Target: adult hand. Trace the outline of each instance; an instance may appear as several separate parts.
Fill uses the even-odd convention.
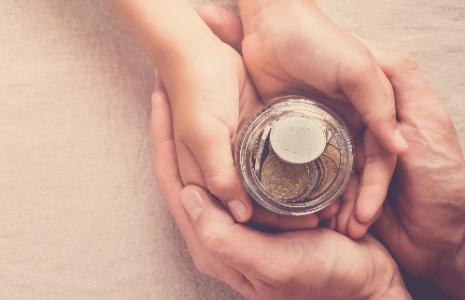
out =
[[[397,267],[387,251],[372,237],[368,235],[362,239],[355,241],[345,236],[324,228],[269,234],[257,231],[243,224],[236,223],[230,215],[209,193],[202,189],[194,186],[185,187],[180,178],[174,150],[175,146],[168,99],[159,83],[153,96],[152,127],[158,183],[161,191],[185,239],[195,264],[200,271],[220,279],[250,299],[409,299]]]
[[[411,274],[432,281],[458,299],[465,299],[465,162],[456,132],[449,114],[428,85],[413,58],[407,55],[378,50],[375,55],[381,67],[392,83],[396,97],[396,105],[398,109],[399,129],[410,145],[409,152],[400,156],[383,212],[376,225],[377,232],[401,265]]]
[[[395,167],[396,157],[391,153],[403,153],[407,147],[396,127],[394,99],[391,85],[375,61],[369,50],[358,40],[335,25],[325,17],[313,1],[281,1],[257,0],[255,1],[239,1],[244,31],[242,51],[247,68],[259,93],[265,103],[275,97],[281,95],[297,94],[316,98],[335,110],[348,124],[355,142],[356,158],[356,171],[341,199],[342,209],[351,213],[347,218],[338,218],[340,232],[355,237],[362,237],[379,215]],[[205,6],[199,10],[199,14],[209,26],[223,41],[231,43],[227,36],[230,30],[241,33],[239,18],[228,11],[215,6]]]
[[[366,46],[350,34],[338,27],[323,14],[314,1],[302,0],[260,0],[254,1],[238,0],[244,29],[244,40],[242,44],[243,56],[257,90],[264,99],[269,99],[285,93],[318,93],[335,100],[348,101],[353,104],[363,121],[373,132],[382,145],[391,152],[399,154],[404,153],[407,149],[405,142],[396,130],[396,113],[391,86]]]

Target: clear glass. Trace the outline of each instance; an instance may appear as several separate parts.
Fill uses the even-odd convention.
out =
[[[265,107],[249,120],[241,132],[236,149],[236,166],[242,183],[252,198],[262,206],[278,214],[291,215],[304,215],[316,212],[326,207],[335,201],[345,189],[353,171],[354,159],[354,148],[352,139],[347,126],[344,122],[334,111],[322,104],[312,100],[298,96],[288,96],[276,99],[277,102]],[[324,134],[319,134],[318,138],[324,137],[323,146],[324,151],[315,159],[299,163],[291,162],[285,157],[279,157],[274,149],[282,145],[270,140],[270,136],[277,124],[283,124],[284,118],[292,121],[309,119],[311,124],[316,124]],[[300,128],[294,130],[292,125],[284,128],[284,133],[288,130],[290,136],[294,135],[298,137]],[[286,140],[285,134],[279,133],[283,140]],[[301,145],[297,145],[299,149],[305,149]],[[310,141],[302,139],[306,144]],[[291,147],[296,147],[295,142]]]

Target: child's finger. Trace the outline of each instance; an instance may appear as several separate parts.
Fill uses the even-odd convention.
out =
[[[220,200],[230,211],[238,222],[245,222],[252,216],[253,208],[250,198],[241,183],[235,167],[231,145],[230,129],[220,120],[213,118],[203,118],[202,121],[195,122],[184,136],[183,141],[192,152],[199,164],[205,179],[208,190]],[[185,182],[185,184],[190,184],[190,182]]]
[[[385,200],[390,182],[395,169],[397,158],[396,156],[388,152],[380,145],[371,131],[367,130],[364,135],[365,153],[366,160],[363,173],[360,190],[357,199],[355,211],[355,216],[358,221],[362,223],[373,223],[377,213]]]
[[[243,36],[243,29],[240,17],[221,7],[214,5],[203,5],[197,12],[199,15],[216,36],[221,39],[224,43],[228,44],[241,54],[241,47]]]
[[[359,183],[359,179],[358,174],[354,173],[348,184],[346,189],[341,197],[341,207],[337,215],[336,230],[340,233],[345,235],[349,235],[348,232],[348,223],[350,218],[353,214],[355,209],[356,199]]]
[[[408,150],[408,146],[397,128],[395,101],[391,85],[386,77],[377,64],[374,58],[370,60],[363,59],[358,65],[354,63],[355,67],[351,67],[340,71],[341,76],[339,79],[342,91],[347,95],[350,101],[354,106],[367,126],[373,133],[382,146],[390,152],[396,154],[403,154]]]

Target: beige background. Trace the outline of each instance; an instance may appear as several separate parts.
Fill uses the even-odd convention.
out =
[[[155,180],[149,126],[150,97],[153,86],[153,71],[149,60],[125,29],[100,1],[90,0],[71,1],[51,0],[0,0],[0,299],[242,299],[238,294],[225,285],[196,271],[180,234],[158,191]],[[465,150],[465,1],[383,0],[320,1],[324,11],[341,26],[381,46],[409,52],[416,57],[429,82],[451,112]],[[235,1],[217,0],[216,2],[235,11]],[[196,7],[206,1],[190,1]]]

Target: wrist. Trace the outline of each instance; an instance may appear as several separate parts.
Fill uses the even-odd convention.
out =
[[[291,0],[256,0],[252,1],[248,0],[238,0],[238,5],[245,33],[256,30],[262,26],[264,21],[268,20],[273,23],[276,23],[275,18],[280,15],[284,11],[293,10],[297,12],[301,12],[303,6],[306,7],[306,17],[312,17],[307,14],[308,12],[317,11],[321,12],[318,7],[315,1]]]
[[[373,300],[384,300],[397,299],[401,300],[408,299],[412,299],[405,286],[404,282],[397,265],[393,265],[393,268],[388,267],[381,275],[382,279],[374,282],[374,291],[368,299]],[[393,261],[391,262],[394,264],[396,263]]]
[[[465,243],[462,243],[454,258],[450,264],[443,267],[441,271],[438,272],[438,275],[433,281],[437,286],[447,293],[454,299],[465,299]]]
[[[392,281],[387,284],[386,283],[386,288],[384,290],[377,293],[372,297],[369,299],[378,300],[389,300],[391,299],[408,300],[412,299],[406,288],[404,283],[400,274],[398,274]]]
[[[411,299],[411,297],[407,290],[398,266],[388,251],[380,244],[375,246],[378,251],[371,251],[370,257],[372,262],[368,264],[376,267],[369,274],[367,283],[361,295],[366,295],[364,299],[376,300],[385,299]],[[377,242],[373,237],[369,236],[365,238],[370,238]]]
[[[450,223],[453,229],[447,234],[441,242],[442,244],[447,243],[451,244],[446,252],[436,258],[440,263],[437,268],[435,274],[430,280],[445,292],[449,294],[454,299],[465,299],[465,225],[463,222],[465,215],[465,190],[461,184],[454,193],[456,201],[455,210],[458,214],[455,218],[459,221]],[[459,182],[463,183],[465,179],[465,172],[463,172],[457,175]],[[462,164],[465,168],[465,160],[463,160]]]
[[[151,58],[154,64],[164,79],[166,74],[167,75],[173,73],[172,75],[176,77],[180,75],[180,72],[188,71],[190,65],[195,65],[200,66],[211,60],[213,60],[221,53],[223,45],[214,35],[197,33],[194,38],[192,36],[188,39],[168,41],[159,49],[165,49],[163,52]]]
[[[201,44],[216,38],[205,23],[201,19],[187,2],[183,0],[161,0],[157,1],[139,0],[128,1],[124,0],[104,0],[120,18],[121,20],[135,37],[155,65],[159,65],[181,54],[184,55],[190,50]]]

